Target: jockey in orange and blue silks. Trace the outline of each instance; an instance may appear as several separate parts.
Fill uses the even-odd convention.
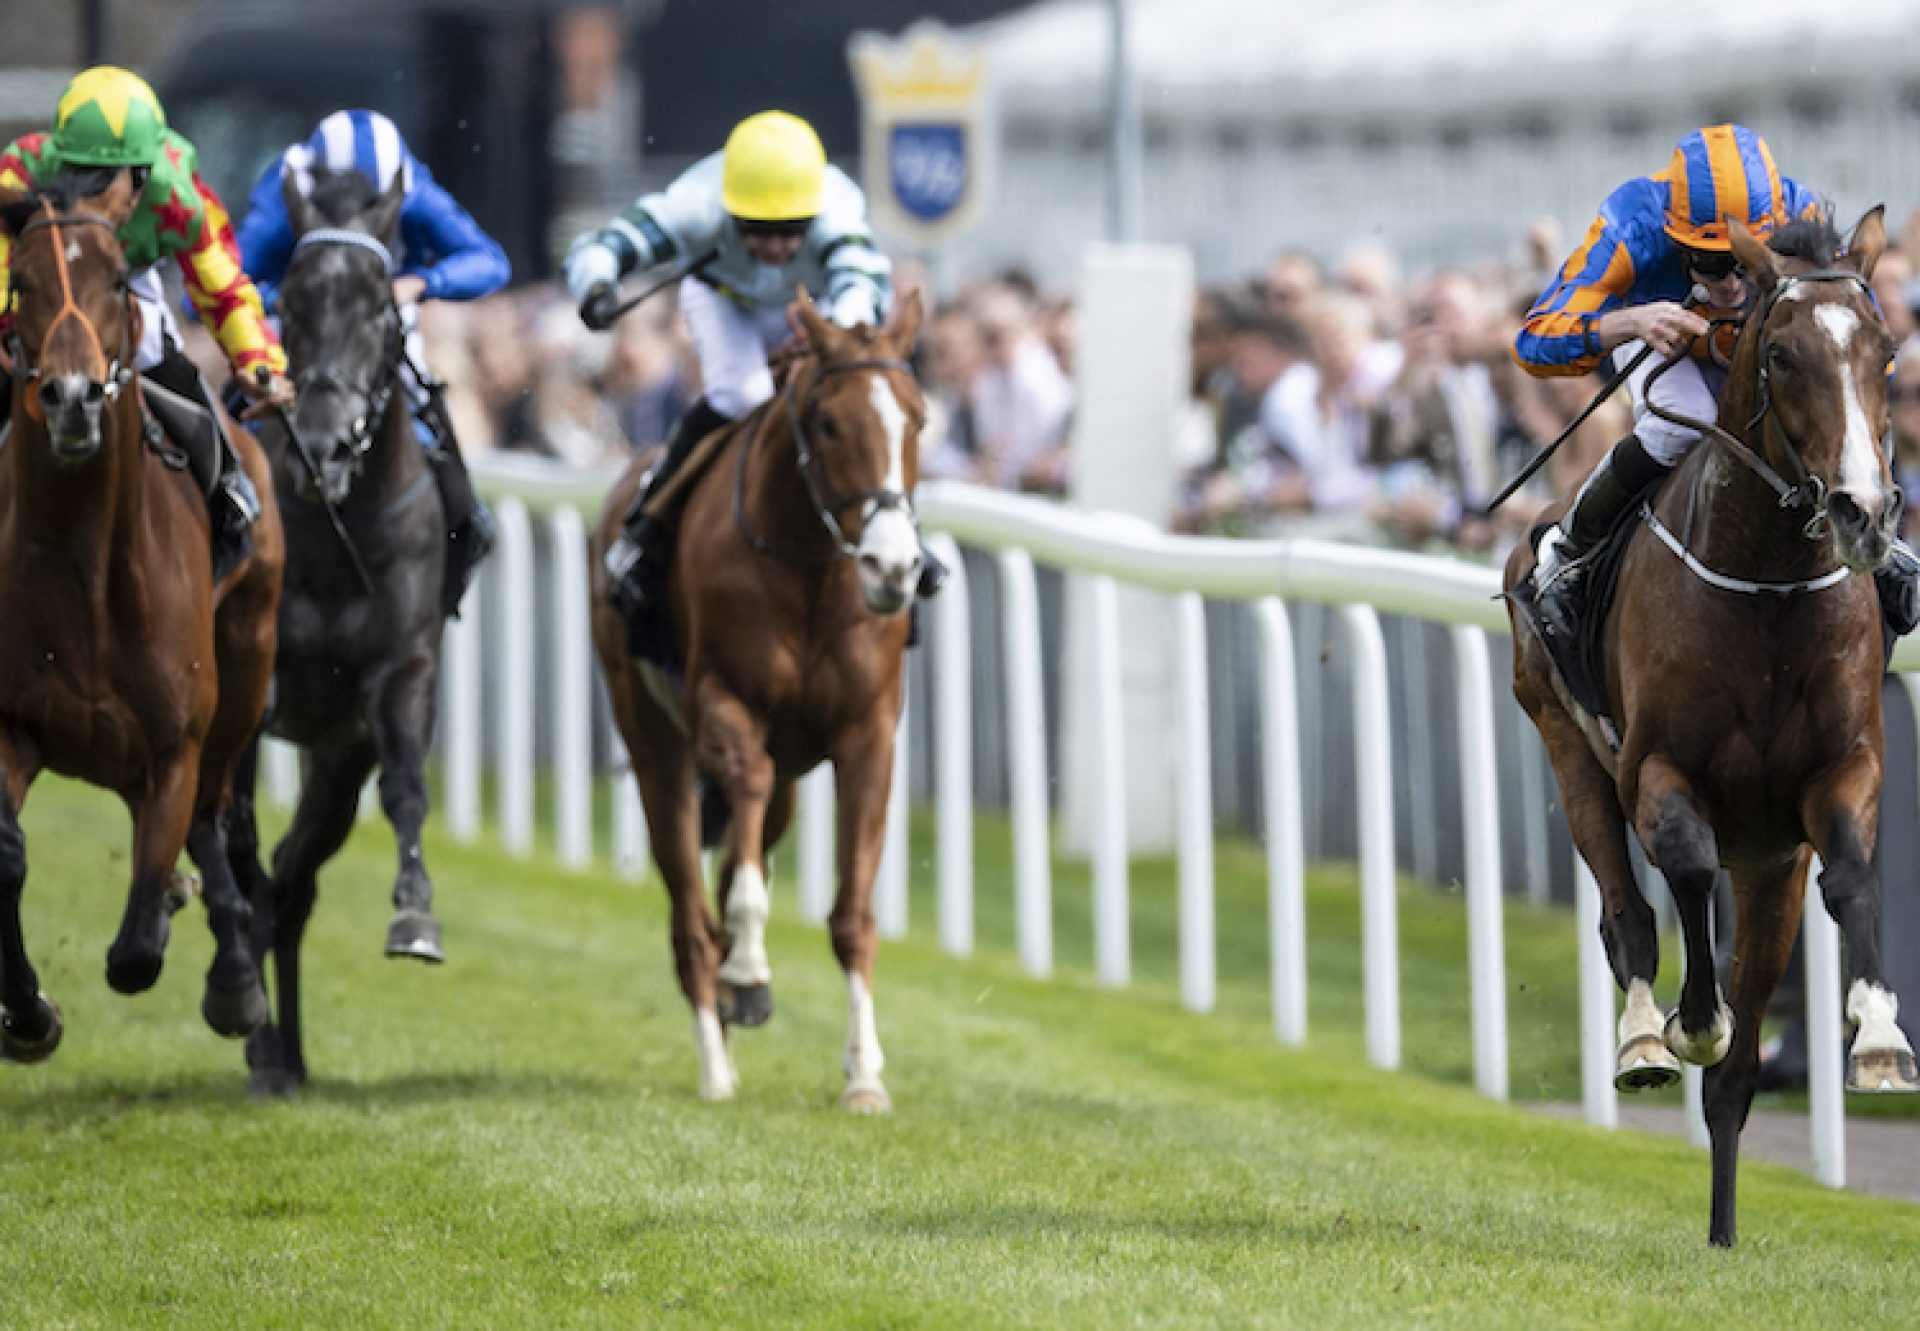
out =
[[[1697,420],[1713,420],[1725,376],[1705,337],[1713,314],[1736,314],[1747,305],[1749,287],[1732,254],[1729,221],[1736,218],[1762,240],[1788,221],[1819,215],[1825,207],[1810,190],[1779,173],[1764,139],[1748,128],[1727,123],[1695,131],[1678,142],[1665,171],[1622,184],[1605,201],[1583,240],[1529,313],[1514,343],[1515,359],[1534,376],[1586,374],[1610,357],[1624,369],[1645,346],[1655,351],[1627,375],[1636,427],[1598,464],[1561,521],[1541,536],[1532,587],[1535,609],[1551,633],[1573,637],[1585,558],[1632,505],[1659,483],[1699,440],[1700,434],[1649,411],[1648,379],[1661,361],[1691,347],[1694,354],[1653,381],[1651,399],[1663,408]],[[1684,303],[1696,291],[1704,293],[1702,314]]]

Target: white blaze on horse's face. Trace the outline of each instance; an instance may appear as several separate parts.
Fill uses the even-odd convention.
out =
[[[860,534],[858,568],[867,608],[879,614],[892,614],[904,608],[912,598],[921,562],[918,535],[909,512],[901,508],[887,506],[869,514]],[[869,401],[883,429],[888,448],[888,468],[880,488],[885,491],[905,493],[904,456],[908,419],[885,373],[874,373],[870,379]]]
[[[1879,522],[1887,501],[1882,479],[1882,461],[1876,445],[1876,436],[1866,417],[1852,362],[1851,345],[1861,326],[1857,312],[1843,305],[1828,303],[1814,309],[1815,321],[1839,349],[1844,419],[1844,436],[1839,474],[1835,488],[1854,502],[1871,522]]]

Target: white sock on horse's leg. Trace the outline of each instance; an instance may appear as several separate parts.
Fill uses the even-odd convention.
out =
[[[1847,1017],[1858,1027],[1853,1049],[1857,1052],[1894,1050],[1913,1053],[1909,1040],[1897,1024],[1898,997],[1882,986],[1855,979],[1849,990],[1846,1006]]]
[[[728,955],[717,972],[721,980],[736,987],[763,986],[771,982],[770,964],[764,941],[765,924],[770,912],[770,899],[766,877],[759,865],[742,863],[735,870],[725,913],[726,925],[732,940]]]
[[[723,1029],[714,1008],[695,1009],[693,1020],[693,1034],[700,1061],[700,1094],[702,1099],[712,1101],[733,1099],[737,1088],[737,1079]]]
[[[856,973],[848,972],[849,1017],[848,1038],[842,1064],[848,1085],[841,1101],[850,1107],[871,1110],[883,1110],[891,1106],[880,1077],[885,1061],[877,1033],[872,996],[864,979]]]

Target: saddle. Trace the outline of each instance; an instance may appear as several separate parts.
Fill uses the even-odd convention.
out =
[[[1608,708],[1605,669],[1605,626],[1617,592],[1620,572],[1632,534],[1641,522],[1643,504],[1631,504],[1616,520],[1613,527],[1584,559],[1576,639],[1569,641],[1551,632],[1535,611],[1531,577],[1517,585],[1507,596],[1524,612],[1574,701],[1612,733],[1617,725]],[[1543,521],[1527,533],[1530,544],[1534,547],[1551,523]]]
[[[213,410],[186,390],[192,386],[164,382],[152,370],[141,373],[147,444],[167,465],[175,469],[190,469],[200,493],[211,498],[221,475],[221,452],[226,443],[223,430]]]

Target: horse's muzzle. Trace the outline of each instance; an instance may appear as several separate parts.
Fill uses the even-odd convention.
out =
[[[1904,502],[1898,487],[1890,487],[1871,495],[1865,504],[1851,491],[1835,490],[1828,499],[1828,513],[1838,555],[1845,564],[1856,571],[1872,571],[1884,563],[1898,534]]]
[[[856,563],[866,606],[872,614],[891,615],[904,610],[913,598],[921,566],[918,535],[911,519],[900,509],[888,508],[874,514],[867,522],[861,534]]]
[[[44,415],[52,453],[57,462],[77,465],[87,461],[98,452],[102,442],[101,415],[105,400],[105,385],[78,374],[64,374],[43,380],[37,391],[39,405]]]

